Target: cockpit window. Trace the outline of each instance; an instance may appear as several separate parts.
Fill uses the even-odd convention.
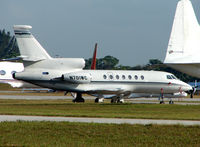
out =
[[[167,75],[167,79],[171,79],[173,78],[169,75]]]
[[[105,75],[102,76],[104,77],[102,78],[107,79],[107,76]]]

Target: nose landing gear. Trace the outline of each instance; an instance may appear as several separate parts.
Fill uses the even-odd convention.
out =
[[[161,87],[161,93],[160,100],[160,104],[165,104],[164,99],[163,87],[162,89]]]

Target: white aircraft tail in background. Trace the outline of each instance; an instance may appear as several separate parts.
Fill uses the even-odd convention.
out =
[[[168,45],[168,47],[165,58],[164,63],[173,68],[186,73],[193,76],[198,77],[200,78],[200,56],[199,58],[200,52],[200,27],[193,9],[192,4],[190,0],[180,0],[177,5],[177,7],[175,15],[172,29],[171,34]]]

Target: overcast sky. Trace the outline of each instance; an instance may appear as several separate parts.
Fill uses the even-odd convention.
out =
[[[58,55],[62,57],[77,57],[88,58],[92,57],[94,45],[97,41],[98,45],[98,58],[110,55],[117,57],[122,65],[128,65],[132,66],[140,64],[146,64],[149,59],[157,58],[163,61],[164,59],[173,21],[175,11],[178,0],[55,0],[1,0],[0,5],[0,29],[5,29],[13,34],[12,26],[15,24],[24,24],[31,25],[33,28],[31,32],[52,57],[53,56]],[[195,9],[197,17],[200,18],[200,0],[191,0]]]

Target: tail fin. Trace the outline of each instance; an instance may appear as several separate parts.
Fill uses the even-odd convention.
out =
[[[30,30],[32,28],[31,26],[23,25],[14,25],[14,31],[17,42],[21,56],[20,57],[25,61],[37,61],[52,58],[49,55],[36,39],[34,37],[31,33]]]
[[[200,61],[199,55],[200,51],[200,27],[195,14],[190,0],[180,0],[178,3],[174,20],[171,34],[165,59],[164,63],[199,63]]]
[[[97,48],[97,44],[96,42],[95,47],[92,61],[91,70],[95,70],[96,68],[96,60]]]

